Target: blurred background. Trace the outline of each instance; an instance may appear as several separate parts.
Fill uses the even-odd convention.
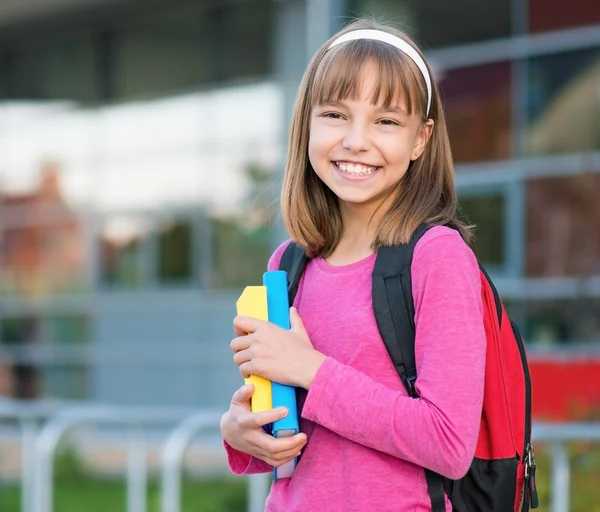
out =
[[[286,236],[278,217],[277,201],[291,110],[300,78],[311,55],[332,33],[356,15],[378,16],[406,30],[421,44],[435,71],[445,104],[461,205],[478,230],[475,252],[487,268],[527,342],[534,388],[533,405],[536,420],[589,421],[600,419],[600,2],[583,0],[159,0],[0,0],[0,395],[6,400],[101,403],[122,406],[225,408],[240,379],[229,350],[236,299],[244,285],[259,284],[269,254]],[[586,448],[573,455],[588,470],[590,497],[600,483],[600,457]],[[0,436],[0,473],[11,479],[10,435]],[[573,510],[600,510],[596,498]],[[238,510],[229,504],[213,510]],[[222,468],[222,452],[213,457]]]

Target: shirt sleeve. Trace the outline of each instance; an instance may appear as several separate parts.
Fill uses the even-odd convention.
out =
[[[417,372],[416,388],[420,398],[410,398],[405,392],[388,388],[367,375],[330,357],[321,366],[309,390],[303,411],[303,416],[355,442],[411,462],[453,479],[465,476],[474,455],[482,412],[486,342],[484,329],[480,271],[474,255],[456,232],[444,228],[443,234],[427,238],[427,233],[416,246],[411,269],[416,328],[415,353]]]
[[[233,448],[224,440],[223,441],[227,457],[228,464],[232,473],[236,475],[246,475],[269,472],[273,469],[270,465],[263,461],[250,455]],[[282,243],[273,253],[269,259],[267,266],[268,270],[275,270],[279,267],[279,263],[285,249],[290,242],[289,240]]]
[[[257,458],[233,448],[225,441],[223,441],[227,456],[228,465],[232,473],[239,476],[270,472],[274,468],[265,462]]]

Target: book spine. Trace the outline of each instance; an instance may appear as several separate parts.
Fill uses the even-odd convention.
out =
[[[242,293],[236,303],[237,314],[241,316],[248,316],[267,321],[268,319],[267,292],[265,286],[247,286]],[[252,375],[245,380],[245,384],[254,384],[254,393],[251,399],[251,408],[252,412],[262,412],[272,409],[272,385],[271,381],[260,376]]]
[[[263,276],[263,283],[267,291],[268,318],[270,322],[284,329],[290,330],[288,291],[287,293],[287,275],[285,271],[267,271]],[[275,382],[271,383],[273,408],[284,407],[289,411],[286,417],[274,422],[272,433],[274,437],[287,437],[299,433],[299,426],[295,388]],[[274,469],[274,478],[291,477],[297,461],[293,460],[289,463]]]

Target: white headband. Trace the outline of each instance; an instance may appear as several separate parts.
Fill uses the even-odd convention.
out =
[[[372,29],[360,29],[345,33],[331,43],[330,48],[345,42],[353,41],[363,39],[380,41],[396,47],[413,60],[420,70],[424,78],[427,88],[427,94],[428,94],[426,115],[428,116],[431,102],[432,92],[431,81],[427,67],[424,61],[415,48],[404,40],[396,36],[384,31]]]

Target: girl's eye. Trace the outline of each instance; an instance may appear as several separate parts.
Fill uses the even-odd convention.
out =
[[[396,121],[392,119],[383,119],[379,121],[379,123],[388,126],[399,126],[400,124]]]
[[[322,113],[322,117],[332,119],[342,119],[342,115],[336,112],[327,112],[323,114]]]

